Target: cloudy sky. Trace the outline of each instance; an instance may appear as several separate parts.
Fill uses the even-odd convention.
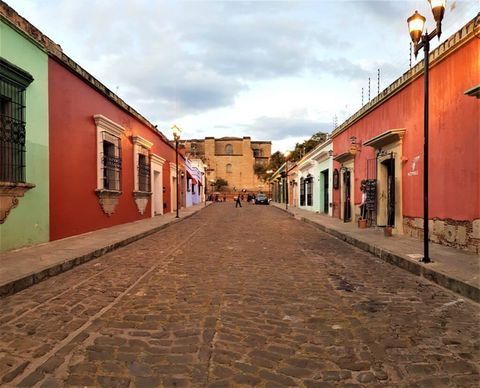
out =
[[[211,1],[149,0],[5,0],[8,4],[62,47],[68,55],[161,129],[171,139],[170,127],[174,122],[183,129],[182,138],[202,138],[206,136],[250,136],[255,140],[272,140],[274,150],[284,151],[318,131],[331,132],[335,120],[340,124],[361,107],[364,87],[364,103],[368,101],[368,80],[370,76],[370,98],[377,95],[377,68],[381,70],[380,91],[409,69],[409,37],[405,20],[417,9],[427,18],[427,25],[433,30],[434,24],[427,0],[395,1],[352,0],[348,1]],[[442,41],[459,29],[479,11],[479,0],[448,1],[443,27]]]

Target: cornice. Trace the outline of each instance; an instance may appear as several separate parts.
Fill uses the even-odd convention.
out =
[[[93,116],[97,127],[104,129],[110,133],[111,133],[118,137],[121,137],[125,130],[122,126],[118,124],[104,116],[100,114],[97,114]]]
[[[422,60],[396,80],[378,95],[349,118],[332,132],[331,137],[336,137],[345,131],[354,124],[398,93],[423,75],[424,65]],[[458,31],[432,51],[429,56],[429,69],[433,68],[450,55],[480,34],[480,12]]]

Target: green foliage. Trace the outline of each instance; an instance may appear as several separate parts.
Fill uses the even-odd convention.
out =
[[[298,161],[305,155],[312,150],[318,145],[326,141],[327,139],[327,134],[322,132],[317,132],[309,139],[304,141],[303,143],[296,143],[295,148],[292,153],[290,160],[293,161]]]
[[[259,163],[254,165],[254,173],[258,176],[260,177],[265,174],[267,170],[267,166]]]
[[[227,187],[228,185],[228,181],[222,178],[217,178],[214,183],[215,190],[218,191],[222,191],[224,187]]]

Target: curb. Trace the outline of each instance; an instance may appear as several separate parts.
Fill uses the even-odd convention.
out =
[[[356,238],[345,234],[303,217],[294,217],[321,230],[364,251],[368,252],[390,264],[392,264],[411,273],[424,278],[439,285],[478,303],[480,302],[480,289],[462,281],[435,270],[430,269],[421,264],[401,255],[392,252],[380,247],[367,243]]]
[[[191,217],[205,208],[203,207],[178,219],[175,218],[171,221],[167,223],[129,237],[125,239],[94,250],[86,254],[70,258],[65,261],[37,271],[18,279],[16,279],[0,285],[0,298],[11,295],[49,278],[72,269],[77,266],[97,258],[117,249],[128,245],[168,227]]]
[[[403,269],[415,275],[422,277],[447,289],[476,302],[480,304],[480,289],[465,282],[438,271],[426,267],[420,263],[399,254],[397,254],[385,249],[363,241],[311,220],[302,216],[297,216],[285,209],[277,207],[276,208],[292,216],[296,219],[304,222],[333,236],[373,255],[388,263]]]

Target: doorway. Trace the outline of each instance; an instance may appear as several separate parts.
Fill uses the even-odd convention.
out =
[[[163,213],[162,198],[162,182],[161,175],[159,171],[154,170],[153,179],[153,211],[154,215],[159,215]]]
[[[392,153],[390,158],[383,161],[381,164],[385,174],[386,174],[386,202],[385,206],[386,216],[386,222],[387,226],[395,227],[395,160]]]
[[[343,222],[347,222],[351,221],[351,173],[349,169],[345,169],[343,173],[343,195],[344,193],[343,200]]]
[[[329,212],[329,170],[327,169],[321,172],[321,177],[323,181],[324,182],[321,182],[322,186],[322,190],[321,191],[323,195],[323,201],[321,201],[322,211],[323,213],[328,214]]]

